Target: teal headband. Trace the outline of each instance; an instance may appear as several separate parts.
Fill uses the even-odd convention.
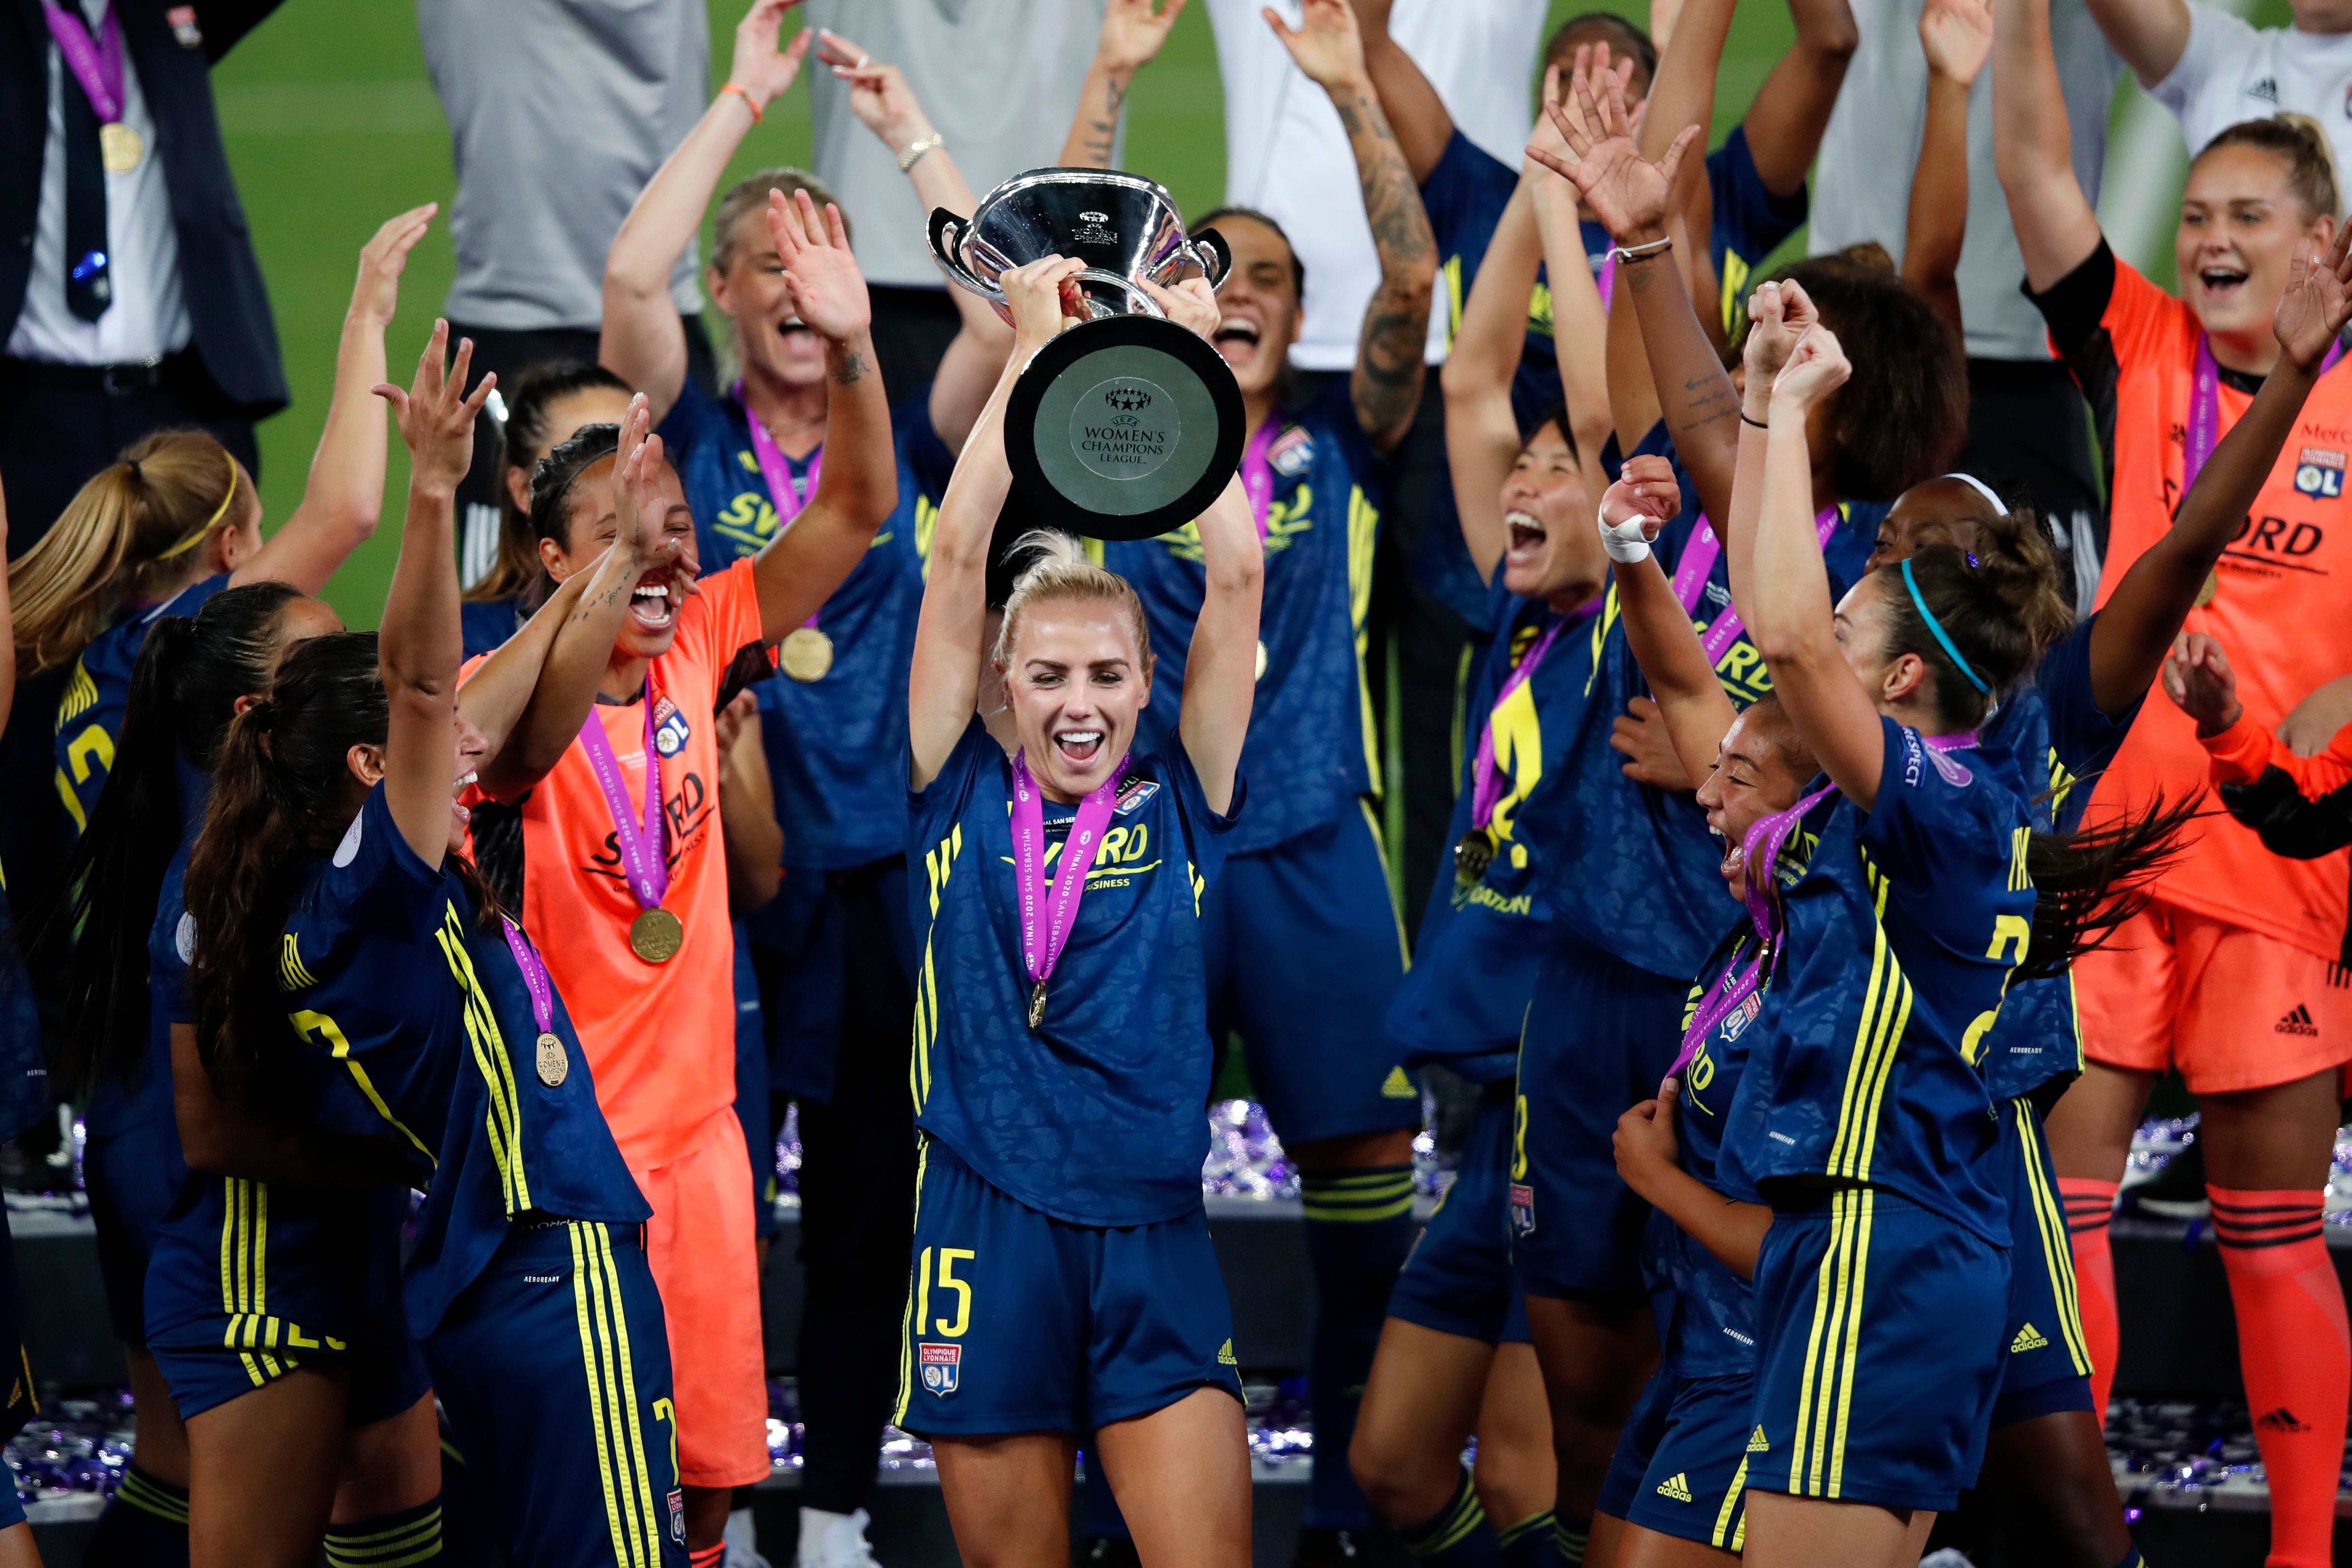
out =
[[[1911,559],[1906,558],[1901,564],[1902,576],[1913,602],[1934,637],[1959,671],[1981,694],[1990,695],[1989,686],[1969,665],[1926,603],[1915,578]]]

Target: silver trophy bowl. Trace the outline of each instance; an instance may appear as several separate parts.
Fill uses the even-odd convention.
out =
[[[1064,331],[1023,370],[1005,409],[1005,445],[1017,495],[1032,515],[1071,531],[1105,539],[1141,539],[1178,529],[1204,511],[1239,466],[1245,419],[1231,369],[1202,338],[1168,318],[1141,283],[1168,288],[1199,276],[1216,288],[1231,267],[1231,249],[1213,229],[1188,236],[1170,193],[1148,178],[1110,171],[1050,168],[1020,174],[986,195],[970,219],[935,209],[927,228],[934,258],[950,280],[990,301],[1009,324],[1013,319],[1000,279],[1016,267],[1055,254],[1085,263],[1076,279],[1091,319]]]

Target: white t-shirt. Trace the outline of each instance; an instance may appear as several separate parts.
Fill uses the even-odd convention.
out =
[[[1304,76],[1260,15],[1261,0],[1207,0],[1224,92],[1228,203],[1262,209],[1283,226],[1307,268],[1306,317],[1290,361],[1304,370],[1349,370],[1354,365],[1363,316],[1379,280],[1379,267],[1354,159],[1336,110],[1325,92]],[[1391,35],[1430,79],[1461,132],[1483,149],[1517,169],[1531,126],[1535,61],[1546,13],[1545,0],[1396,0],[1390,25]],[[1433,312],[1427,362],[1442,363],[1444,346],[1443,312]],[[1300,0],[1273,0],[1273,6],[1294,28],[1300,24]]]
[[[2149,94],[2179,120],[2192,156],[2230,125],[2289,110],[2311,115],[2327,131],[2339,169],[2352,169],[2352,33],[2314,34],[2289,28],[2256,28],[2243,19],[2211,5],[2189,0],[2190,34],[2179,61]]]
[[[1923,0],[1854,0],[1852,10],[1861,36],[1822,144],[1812,198],[1809,247],[1815,256],[1875,239],[1900,263],[1924,121],[1927,66],[1916,32]],[[2024,268],[1992,156],[1991,71],[1990,62],[1971,86],[1969,120],[1969,216],[1957,277],[1969,356],[2016,361],[2049,359],[2043,319],[2019,289]],[[2051,21],[2063,95],[2068,112],[2074,172],[2088,201],[2098,201],[2109,103],[2121,66],[2082,0],[2052,0]]]

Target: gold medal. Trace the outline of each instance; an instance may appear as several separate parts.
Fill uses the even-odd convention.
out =
[[[2218,595],[2220,585],[2217,569],[2210,571],[2195,601],[2195,607],[2201,608],[2210,605]]]
[[[560,1087],[568,1078],[568,1054],[561,1039],[551,1032],[542,1032],[538,1036],[536,1045],[536,1072],[541,1082],[548,1088]]]
[[[1028,1026],[1034,1030],[1041,1026],[1046,1004],[1046,985],[1042,980],[1034,984],[1030,998],[1027,1016]]]
[[[658,907],[642,911],[632,922],[629,932],[629,943],[635,956],[649,963],[665,963],[677,954],[684,942],[684,928],[679,917],[666,909]]]
[[[100,142],[103,167],[111,174],[126,174],[136,169],[143,159],[145,151],[142,137],[122,121],[101,124],[100,131]]]
[[[834,661],[834,646],[829,635],[814,626],[804,626],[794,629],[783,639],[780,648],[780,667],[787,676],[796,681],[806,683],[820,679],[829,672]]]
[[[1474,828],[1464,835],[1454,849],[1454,863],[1457,880],[1465,886],[1474,886],[1480,882],[1496,857],[1496,847],[1489,829]]]
[[[1267,648],[1261,639],[1256,646],[1254,680],[1262,680],[1267,669],[1269,659]]]

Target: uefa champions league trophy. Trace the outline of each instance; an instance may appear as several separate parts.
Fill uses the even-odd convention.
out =
[[[1094,169],[1046,168],[1021,174],[987,195],[969,221],[940,208],[931,213],[928,235],[936,261],[953,282],[990,300],[1009,323],[1013,318],[998,280],[1005,271],[1052,254],[1086,263],[1075,279],[1093,318],[1059,334],[1021,374],[1007,405],[1003,437],[1019,500],[1042,521],[1080,534],[1113,540],[1146,539],[1179,528],[1204,511],[1237,469],[1244,437],[1244,411],[1232,372],[1208,342],[1167,316],[1136,279],[1166,289],[1195,275],[1220,285],[1231,264],[1230,249],[1213,228],[1187,237],[1174,201],[1161,185],[1138,175]]]

